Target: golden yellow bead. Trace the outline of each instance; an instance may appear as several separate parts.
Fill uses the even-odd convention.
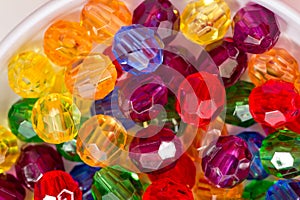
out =
[[[24,98],[37,98],[46,94],[50,91],[54,84],[55,76],[54,68],[49,62],[48,58],[36,52],[32,51],[27,51],[29,52],[24,52],[17,55],[10,60],[8,67],[8,76],[9,84],[13,91]]]
[[[77,107],[74,103],[71,97],[56,93],[54,93],[40,98],[35,104],[33,108],[31,117],[32,123],[33,128],[39,137],[47,143],[58,144],[71,140],[77,135],[80,123],[81,113]]]
[[[182,13],[181,18],[181,24],[180,26],[181,30],[185,36],[192,41],[201,45],[205,45],[210,44],[224,37],[231,24],[230,13],[230,8],[224,0],[197,0],[199,1],[192,2],[187,5]]]

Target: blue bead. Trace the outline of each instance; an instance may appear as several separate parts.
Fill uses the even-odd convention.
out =
[[[237,135],[237,136],[241,138],[247,142],[248,146],[249,149],[253,156],[253,158],[252,162],[250,166],[250,170],[249,174],[247,178],[249,180],[255,179],[257,180],[261,180],[267,177],[268,175],[263,166],[260,159],[259,152],[259,148],[260,148],[262,144],[262,140],[265,138],[263,136],[256,132],[243,132]]]
[[[300,182],[298,182],[295,180],[279,180],[272,186],[268,189],[266,197],[266,200],[291,200],[300,199]]]
[[[132,25],[123,27],[115,34],[114,38],[114,42],[112,47],[112,51],[118,61],[124,70],[133,74],[138,75],[142,73],[152,73],[162,64],[163,60],[163,51],[164,45],[161,39],[155,30],[143,26],[138,24],[134,24]]]

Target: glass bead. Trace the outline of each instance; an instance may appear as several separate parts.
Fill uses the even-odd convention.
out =
[[[274,181],[266,180],[252,180],[252,181],[246,184],[242,195],[243,199],[248,200],[265,200],[267,191],[274,183]]]
[[[0,174],[0,199],[3,200],[24,200],[26,196],[26,192],[23,186],[22,185],[13,175],[9,174]]]
[[[44,142],[37,135],[35,131],[33,129],[31,121],[32,110],[34,105],[37,100],[38,99],[21,99],[12,105],[8,113],[8,118],[9,126],[13,134],[15,134],[18,138],[19,139],[25,142]]]
[[[142,73],[149,73],[153,72],[162,64],[163,60],[163,51],[164,45],[160,37],[155,31],[151,29],[138,24],[127,26],[122,27],[115,35],[112,50],[117,60],[121,65],[123,70],[129,72],[133,74],[138,75]]]
[[[50,91],[54,84],[55,78],[55,72],[53,67],[50,63],[47,57],[37,52],[32,51],[23,52],[18,54],[9,61],[8,68],[8,77],[9,85],[14,92],[24,98],[37,98],[46,94]]]
[[[131,24],[132,15],[127,7],[125,2],[117,0],[105,1],[93,0],[84,5],[81,14],[81,22],[84,27],[88,30],[93,40],[98,43],[111,43],[111,40],[116,32],[123,26],[127,26],[127,25]]]
[[[104,55],[100,53],[95,53],[79,59],[72,64],[67,70],[65,74],[65,82],[68,89],[73,95],[78,96],[84,99],[101,99],[108,95],[114,88],[117,77],[117,72],[115,67],[109,57]]]
[[[65,159],[76,162],[81,162],[81,160],[78,154],[77,153],[76,148],[76,144],[77,140],[76,139],[72,139],[72,140],[59,144],[56,144],[56,148],[57,150]]]
[[[33,108],[31,117],[33,128],[39,137],[45,142],[55,144],[59,144],[73,139],[77,135],[80,122],[81,113],[73,101],[69,96],[65,96],[57,93],[53,93],[46,96],[40,98],[35,104]]]
[[[45,173],[41,178],[36,184],[34,188],[34,200],[58,199],[73,200],[82,200],[82,193],[77,182],[73,180],[73,178],[67,173],[62,171],[56,170]]]
[[[91,166],[98,167],[104,167],[110,165],[119,158],[121,152],[127,142],[127,133],[121,124],[121,123],[111,116],[99,114],[90,118],[85,122],[84,122],[79,131],[77,139],[77,151],[82,161]]]
[[[89,35],[87,30],[77,22],[73,22],[60,20],[51,25],[46,31],[44,35],[44,51],[48,58],[54,63],[60,66],[64,67],[70,65],[77,57],[81,55],[85,55],[89,54],[92,49],[92,41]]]
[[[142,185],[137,174],[128,171],[119,166],[113,166],[111,167],[106,167],[95,173],[94,177],[94,181],[92,187],[92,192],[94,199],[124,199],[141,200],[143,192]]]
[[[198,1],[193,1],[187,4],[183,11],[181,15],[181,23],[180,28],[183,33],[188,39],[201,45],[206,45],[218,40],[224,37],[231,24],[230,15],[230,8],[224,0],[209,0],[211,1],[203,0],[196,0]]]
[[[43,144],[36,145],[29,145],[22,147],[21,154],[19,158],[16,163],[15,168],[17,176],[20,182],[28,188],[28,189],[33,190],[36,183],[46,172],[54,170],[65,170],[64,165],[61,156],[51,147],[47,145]]]
[[[290,200],[299,199],[300,197],[300,182],[297,180],[278,180],[275,184],[268,189],[265,199],[268,200],[282,200],[280,199]]]
[[[18,158],[20,153],[19,150],[17,137],[12,133],[8,130],[2,126],[0,126],[0,174],[5,172],[9,170],[15,163]]]

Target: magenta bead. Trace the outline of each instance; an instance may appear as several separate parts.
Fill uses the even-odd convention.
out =
[[[263,53],[271,49],[275,45],[279,38],[280,32],[276,18],[273,12],[257,4],[250,3],[248,4],[237,12],[233,19],[234,24],[233,37],[234,40],[240,49],[246,52],[257,54]]]
[[[13,175],[9,174],[0,174],[0,200],[24,200],[26,195],[26,191],[25,190],[19,181]]]
[[[242,139],[236,136],[231,135],[229,136],[220,136],[216,143],[211,145],[206,148],[203,154],[202,163],[202,168],[205,174],[205,177],[213,184],[218,187],[223,188],[231,188],[240,183],[248,177],[251,161],[252,163],[252,155],[248,148],[247,143]]]

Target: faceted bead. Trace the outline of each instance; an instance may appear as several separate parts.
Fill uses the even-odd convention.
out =
[[[165,44],[170,43],[176,36],[179,31],[180,27],[180,15],[178,9],[168,0],[146,0],[139,4],[135,9],[133,13],[132,24],[140,24],[146,27],[153,27],[157,28],[157,31],[159,35],[163,40]]]
[[[300,175],[300,159],[298,155],[300,154],[300,146],[299,142],[300,138],[300,135],[296,133],[289,130],[280,130],[266,137],[263,141],[262,145],[260,149],[260,158],[263,165],[268,174],[274,175],[280,178],[292,178]]]
[[[73,95],[78,96],[85,99],[101,99],[108,95],[114,88],[117,77],[117,72],[115,67],[109,57],[104,55],[100,53],[95,53],[79,59],[70,66],[67,70],[65,75],[65,79],[66,85],[68,89]]]
[[[33,190],[35,184],[46,172],[54,170],[64,170],[63,162],[61,156],[51,147],[47,145],[43,144],[37,145],[28,145],[22,148],[21,154],[15,166],[16,173],[21,183],[31,190]]]
[[[77,135],[81,114],[77,107],[69,96],[65,96],[57,93],[54,93],[40,98],[35,104],[33,108],[31,117],[33,128],[39,137],[47,143],[58,144],[71,140]]]
[[[67,95],[67,94],[69,95],[70,93],[67,88],[65,82],[65,78],[66,68],[60,67],[59,69],[55,69],[57,70],[55,76],[55,81],[53,86],[50,91],[50,93],[61,93]]]
[[[220,114],[224,107],[225,101],[225,91],[224,87],[218,77],[209,73],[205,72],[199,72],[189,76],[179,85],[178,89],[178,93],[176,105],[176,109],[179,114],[184,122],[189,124],[199,126],[197,127],[202,127],[208,124],[213,120]]]
[[[230,16],[230,8],[224,0],[209,0],[211,1],[203,0],[197,0],[199,1],[194,1],[188,4],[184,9],[181,16],[181,24],[180,26],[181,30],[185,36],[192,41],[197,43],[201,45],[206,45],[223,38],[229,28],[231,23]]]
[[[268,189],[265,199],[268,200],[280,200],[284,199],[289,200],[299,199],[300,197],[300,182],[297,180],[278,180],[275,184]]]
[[[42,142],[42,140],[38,137],[36,133],[33,129],[31,121],[32,110],[34,105],[37,100],[38,99],[21,99],[12,105],[9,111],[8,116],[8,120],[10,128],[13,134],[15,134],[18,138],[19,139],[25,142]]]
[[[52,62],[60,66],[66,66],[70,65],[72,61],[81,55],[87,55],[92,49],[92,41],[88,34],[87,30],[77,22],[73,22],[60,20],[51,25],[46,31],[44,35],[44,52]]]
[[[252,162],[250,166],[250,171],[248,176],[247,179],[250,180],[254,179],[261,180],[267,177],[268,175],[266,171],[264,169],[261,162],[259,154],[259,150],[262,144],[264,137],[257,132],[246,132],[248,131],[240,133],[237,136],[241,138],[247,142],[248,146],[249,149],[252,154]]]
[[[0,174],[5,172],[9,170],[15,163],[20,154],[18,144],[17,137],[12,133],[8,130],[2,126],[0,126]]]
[[[181,142],[177,136],[170,129],[157,127],[152,125],[148,126],[148,127],[137,132],[135,136],[131,142],[129,148],[129,156],[132,161],[141,172],[147,173],[158,170],[162,171],[168,168],[171,168],[175,166],[176,162],[182,154],[182,146]]]
[[[266,193],[269,187],[270,188],[274,183],[274,181],[266,180],[253,180],[247,184],[244,189],[242,197],[247,200],[265,200]]]
[[[209,54],[217,66],[219,70],[220,75],[222,78],[225,87],[228,87],[233,85],[238,81],[245,71],[248,65],[247,63],[248,61],[247,54],[236,47],[232,38],[224,38],[220,45],[208,51]]]
[[[77,139],[77,152],[82,160],[82,161],[91,166],[98,167],[104,167],[113,163],[119,156],[127,141],[127,133],[121,124],[121,123],[111,116],[98,114],[100,115],[93,116],[82,125],[79,131]]]
[[[26,192],[22,185],[20,183],[13,175],[9,174],[0,174],[0,199],[3,200],[24,200],[26,196]]]
[[[56,145],[56,148],[57,150],[65,159],[76,162],[81,162],[81,160],[78,154],[77,153],[76,148],[76,144],[77,140],[76,139],[72,139],[72,140],[59,144]]]
[[[259,54],[271,49],[275,45],[279,38],[280,32],[276,18],[274,13],[266,8],[260,5],[252,3],[249,3],[244,7],[237,11],[233,19],[234,26],[233,31],[233,38],[239,49],[243,50],[243,51],[255,54]]]
[[[37,98],[46,94],[48,94],[54,84],[55,78],[55,74],[53,66],[49,62],[48,58],[41,54],[33,51],[26,51],[28,52],[23,52],[17,55],[11,59],[8,65],[8,78],[9,84],[12,90],[17,94],[24,98]]]
[[[259,86],[253,89],[249,97],[249,106],[252,116],[256,122],[260,123],[273,128],[278,128],[284,125],[288,122],[294,121],[300,113],[300,95],[296,91],[293,84],[287,82],[276,80],[269,80],[261,86]]]
[[[133,74],[149,73],[153,72],[162,64],[163,60],[163,51],[164,45],[161,39],[155,31],[151,29],[137,24],[126,26],[122,27],[115,35],[112,50],[117,60],[121,65],[124,71],[127,71]]]
[[[120,78],[122,76],[123,72],[122,68],[120,64],[115,57],[112,51],[112,46],[110,46],[106,48],[103,52],[103,54],[109,57],[112,62],[115,66],[117,73],[117,78]]]
[[[190,188],[194,188],[193,187],[195,183],[196,169],[195,165],[191,159],[187,154],[183,154],[178,160],[173,168],[168,169],[170,170],[160,172],[159,170],[148,174],[149,177],[152,182],[161,180],[161,179],[165,178],[169,178],[177,182],[185,185]]]
[[[111,40],[116,32],[123,26],[127,26],[127,25],[131,24],[131,20],[132,18],[131,14],[126,5],[125,2],[117,0],[105,1],[93,0],[84,5],[81,14],[81,22],[84,27],[88,30],[93,40],[98,43],[111,43]]]
[[[249,107],[249,96],[254,87],[252,83],[240,80],[237,83],[230,87],[226,88],[226,114],[225,121],[226,123],[246,128],[254,124],[255,122],[250,112]]]
[[[220,136],[215,145],[214,143],[213,143],[205,149],[204,155],[202,159],[202,168],[205,174],[205,177],[213,184],[218,187],[223,188],[231,188],[242,182],[248,176],[250,169],[250,165],[252,161],[252,155],[248,148],[247,142],[236,136],[231,135],[229,136]]]
[[[128,171],[119,166],[115,165],[117,166],[107,167],[103,168],[94,175],[94,181],[92,187],[92,192],[94,199],[124,199],[141,200],[143,191],[141,183],[137,174]]]
[[[300,114],[295,120],[286,124],[286,128],[290,130],[300,134]]]
[[[58,199],[71,200],[82,200],[82,193],[77,182],[73,180],[73,178],[67,173],[62,171],[56,170],[45,173],[41,179],[35,184],[34,191],[34,200]]]
[[[143,200],[163,200],[167,199],[194,200],[193,195],[191,191],[188,187],[183,184],[176,182],[173,180],[166,178],[154,182],[147,188],[143,196]]]

